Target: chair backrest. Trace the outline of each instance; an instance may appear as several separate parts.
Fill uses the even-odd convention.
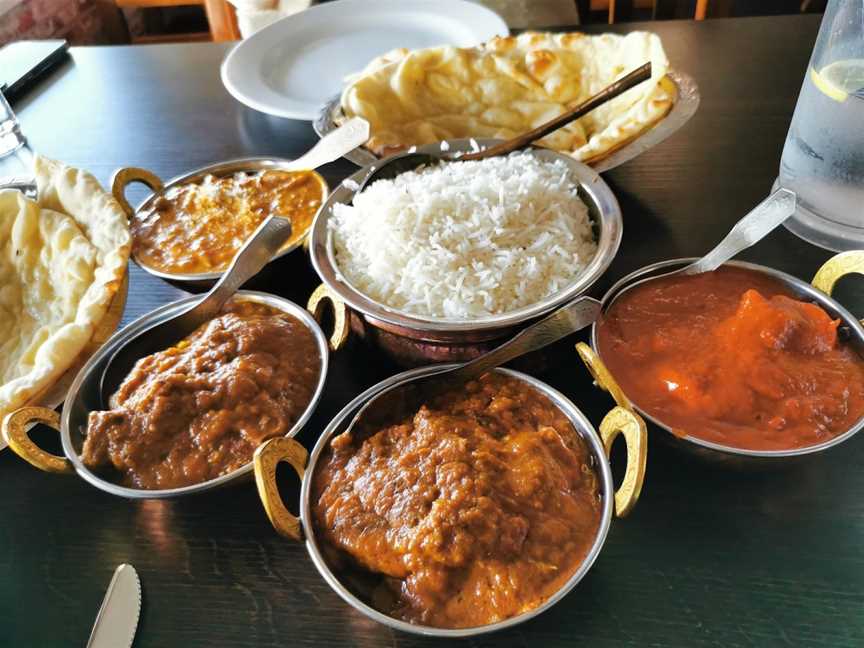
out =
[[[234,7],[226,0],[204,0],[205,8],[212,38],[215,42],[238,40],[241,38]]]
[[[652,18],[666,19],[691,17],[697,20],[705,20],[709,9],[709,0],[695,0],[695,10],[693,0],[653,0]],[[631,20],[635,2],[631,0],[608,0],[609,23]],[[729,15],[731,2],[719,2],[717,7],[712,7],[712,11],[718,15]],[[688,15],[690,11],[694,12]]]

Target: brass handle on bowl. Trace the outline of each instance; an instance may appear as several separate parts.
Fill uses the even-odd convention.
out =
[[[323,315],[325,306],[329,303],[333,311],[333,331],[329,338],[329,346],[332,351],[338,351],[346,345],[350,334],[350,326],[348,308],[325,284],[321,284],[312,294],[308,300],[307,308],[320,324]]]
[[[581,342],[576,345],[577,352],[599,387],[609,392],[617,404],[622,407],[632,409],[631,403],[606,367],[602,361],[592,348],[583,342]]]
[[[117,170],[113,175],[111,182],[112,186],[112,194],[130,219],[134,214],[134,210],[128,202],[125,196],[125,191],[129,184],[136,182],[140,182],[146,185],[154,192],[160,192],[163,188],[163,183],[161,179],[151,172],[145,169],[134,167],[126,167]]]
[[[46,472],[59,473],[72,473],[73,469],[71,463],[66,457],[53,455],[39,448],[29,437],[28,425],[32,423],[43,423],[60,432],[60,418],[57,412],[51,409],[35,406],[26,406],[10,413],[2,420],[2,435],[12,451],[35,467]]]
[[[259,495],[267,515],[274,528],[282,535],[298,541],[303,541],[301,520],[289,512],[282,501],[276,481],[276,469],[279,462],[286,461],[290,463],[302,481],[308,454],[304,447],[295,440],[285,437],[278,437],[269,440],[257,448],[253,457],[255,479]]]
[[[641,492],[646,470],[647,448],[647,428],[643,418],[633,411],[632,405],[597,353],[587,344],[581,342],[576,345],[576,350],[598,386],[610,393],[617,405],[604,418],[599,427],[599,432],[608,456],[611,452],[612,444],[619,434],[624,434],[627,446],[627,465],[624,478],[614,498],[616,516],[621,517],[627,516],[637,502]]]
[[[864,250],[853,250],[837,254],[824,263],[816,273],[811,283],[814,287],[830,296],[838,280],[851,273],[864,274]]]
[[[610,455],[613,443],[619,434],[623,434],[626,442],[627,452],[627,464],[625,474],[621,484],[614,496],[616,517],[625,517],[632,510],[640,496],[646,472],[647,448],[647,429],[644,420],[630,409],[617,405],[604,418],[600,425],[599,430],[607,455]]]

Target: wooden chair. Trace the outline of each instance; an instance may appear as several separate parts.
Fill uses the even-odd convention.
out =
[[[194,32],[174,34],[149,34],[133,37],[132,42],[136,44],[166,42],[227,41],[241,39],[234,8],[227,0],[115,0],[118,7],[125,8],[148,9],[184,6],[202,6],[207,17],[210,32]]]
[[[686,15],[693,2],[681,2],[677,0],[654,0],[646,4],[652,9],[652,18],[656,19],[660,18],[691,17],[696,20],[703,20],[707,17],[709,9],[709,0],[695,0],[695,7],[691,16]],[[609,24],[620,21],[626,21],[631,19],[636,1],[632,0],[608,0]],[[712,8],[712,15],[723,15],[728,14],[731,3],[721,0],[714,3],[718,6]]]
[[[590,6],[590,10],[595,12],[608,9],[608,23],[633,20],[635,9],[642,9],[642,17],[650,8],[652,19],[688,19],[703,20],[707,18],[729,17],[735,15],[774,15],[778,13],[819,13],[825,9],[825,0],[780,0],[779,2],[747,3],[730,0],[576,0],[581,12],[584,6]]]
[[[204,0],[205,9],[212,38],[212,40],[217,42],[239,40],[241,37],[238,25],[236,13],[234,7],[226,0]]]

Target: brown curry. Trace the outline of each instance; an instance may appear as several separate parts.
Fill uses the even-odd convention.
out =
[[[263,304],[247,301],[235,301],[226,308],[226,312],[202,326],[175,346],[141,359],[111,398],[111,411],[91,412],[81,459],[90,468],[113,466],[130,486],[148,489],[175,488],[203,482],[231,472],[249,463],[256,447],[269,438],[286,434],[303,414],[314,395],[321,369],[320,356],[313,333],[298,319]]]
[[[355,439],[343,433],[332,440],[313,477],[313,513],[315,528],[333,568],[349,574],[353,570],[376,575],[366,598],[381,611],[406,621],[445,628],[473,627],[499,621],[538,607],[571,577],[591,548],[600,525],[601,509],[598,480],[588,447],[564,414],[542,394],[514,378],[496,372],[437,398],[400,422]]]
[[[289,247],[305,236],[325,196],[326,186],[321,176],[313,171],[292,172],[269,170],[254,175],[240,174],[218,178],[208,174],[201,182],[179,185],[171,188],[155,199],[150,207],[136,214],[131,223],[134,257],[148,267],[171,274],[190,274],[225,270],[242,245],[268,215],[275,214],[291,219],[292,235],[284,247]]]

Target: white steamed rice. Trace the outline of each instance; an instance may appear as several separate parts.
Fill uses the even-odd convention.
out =
[[[343,278],[357,290],[391,308],[416,315],[448,319],[467,320],[513,311],[540,301],[572,284],[597,252],[587,208],[577,194],[577,187],[563,161],[543,161],[525,152],[478,161],[453,162],[402,174],[393,180],[378,180],[354,197],[353,205],[335,204],[330,224],[337,266]]]

